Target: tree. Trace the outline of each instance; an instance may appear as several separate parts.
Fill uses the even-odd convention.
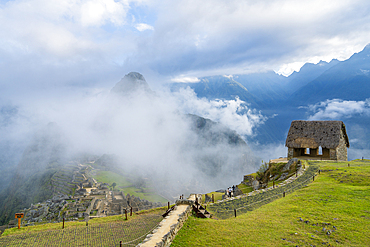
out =
[[[114,182],[112,183],[113,191],[114,189],[117,184]]]

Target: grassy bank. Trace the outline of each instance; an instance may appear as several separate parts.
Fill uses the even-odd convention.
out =
[[[338,163],[328,162],[319,162],[322,171],[316,179],[306,187],[253,211],[225,220],[200,219],[192,217],[186,222],[175,239],[172,246],[298,246],[368,246],[370,242],[369,230],[370,210],[370,161],[355,161]]]
[[[143,211],[130,217],[126,221],[124,215],[120,215],[95,219],[90,220],[88,226],[83,222],[66,222],[64,230],[61,223],[47,224],[28,227],[24,227],[19,230],[16,228],[6,230],[0,238],[0,246],[59,246],[63,247],[68,246],[118,246],[121,240],[124,246],[135,246],[145,239],[147,234],[153,230],[163,218],[161,214],[165,213],[165,208]]]
[[[119,215],[104,217],[96,218],[89,220],[88,225],[93,226],[103,224],[113,223],[128,222],[142,216],[149,215],[161,215],[166,211],[167,207],[157,208],[153,209],[140,211],[135,213],[131,216],[129,216],[127,221],[125,215]],[[16,228],[10,228],[5,230],[1,237],[7,236],[16,235],[27,233],[34,233],[53,230],[60,230],[62,227],[62,222],[58,223],[53,223],[41,224],[35,223],[37,224],[33,226],[29,226],[25,227],[23,225],[20,229]],[[86,227],[86,222],[83,220],[79,221],[65,221],[65,229],[80,227]]]
[[[153,202],[157,202],[166,203],[168,200],[159,195],[155,194],[155,192],[150,188],[138,188],[134,186],[135,185],[131,183],[128,178],[120,174],[110,171],[100,171],[93,177],[99,182],[107,183],[109,184],[116,183],[115,190],[116,191],[122,191],[126,194],[134,195],[134,196]]]

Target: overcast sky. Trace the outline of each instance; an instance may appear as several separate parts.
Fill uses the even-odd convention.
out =
[[[159,0],[155,1],[147,0],[16,0],[10,1],[0,0],[0,84],[4,97],[32,89],[40,90],[62,86],[92,88],[110,88],[131,70],[142,73],[152,87],[166,81],[183,79],[188,80],[208,75],[246,73],[263,70],[274,70],[280,73],[290,74],[293,69],[298,69],[306,62],[329,61],[334,58],[342,60],[363,49],[370,41],[370,2],[366,0],[309,0],[305,1],[287,0],[201,0]]]

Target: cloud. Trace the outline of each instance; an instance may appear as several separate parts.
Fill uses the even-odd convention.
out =
[[[196,83],[200,81],[200,79],[196,77],[188,77],[181,76],[171,79],[172,82],[181,83]]]
[[[263,117],[260,113],[251,111],[246,104],[238,99],[227,101],[209,101],[205,99],[198,99],[193,91],[189,89],[183,90],[175,94],[165,91],[159,91],[154,95],[140,92],[124,97],[117,96],[106,90],[82,91],[67,95],[62,92],[58,94],[42,92],[45,97],[34,98],[30,101],[18,102],[15,107],[4,102],[0,123],[4,123],[0,128],[0,133],[4,133],[0,146],[11,140],[12,146],[18,143],[28,144],[35,133],[42,133],[49,121],[55,123],[65,141],[64,145],[69,154],[84,153],[99,155],[106,154],[116,154],[119,158],[119,164],[124,171],[151,179],[157,188],[168,195],[175,193],[187,193],[194,190],[206,192],[226,187],[241,181],[243,174],[254,172],[256,168],[256,160],[247,146],[235,147],[219,140],[214,144],[210,144],[211,140],[204,140],[194,132],[194,124],[186,117],[186,113],[196,113],[202,116],[219,122],[242,134],[252,135],[254,127],[263,122]],[[18,147],[17,152],[23,152]]]
[[[181,110],[184,112],[195,114],[215,121],[227,126],[241,135],[253,135],[253,129],[264,123],[267,118],[260,113],[260,112],[250,108],[248,104],[237,97],[235,100],[210,100],[203,98],[199,99],[192,89],[188,88],[186,89],[181,89],[177,92],[174,93],[175,98],[174,99]]]
[[[139,23],[135,25],[135,28],[141,32],[147,30],[154,30],[154,27],[150,25],[143,23]]]
[[[287,147],[285,147],[285,144],[281,143],[275,143],[264,145],[256,144],[252,143],[251,145],[251,149],[252,149],[254,154],[261,159],[260,164],[263,162],[267,162],[267,164],[270,160],[275,159],[282,157],[287,157]]]
[[[329,60],[334,57],[342,59],[347,58],[355,51],[359,51],[367,44],[370,37],[366,30],[370,29],[364,21],[370,18],[362,10],[360,16],[357,11],[369,5],[362,1],[351,2],[345,1],[328,1],[323,5],[318,1],[299,2],[287,0],[280,1],[230,1],[226,4],[222,1],[185,1],[167,2],[167,7],[159,10],[158,20],[156,22],[156,32],[153,36],[143,41],[144,54],[152,54],[162,59],[153,63],[148,59],[148,66],[163,73],[200,70],[210,73],[222,74],[231,72],[243,72],[251,67],[270,68],[275,66],[277,70],[284,67],[299,64],[316,59]],[[348,19],[353,20],[358,26],[349,29]],[[357,29],[361,25],[364,29]],[[348,40],[349,36],[352,41]]]
[[[19,82],[11,82],[15,85],[27,79],[34,83],[53,81],[53,71],[63,70],[59,78],[61,82],[78,84],[81,80],[93,83],[103,83],[99,78],[120,72],[137,71],[166,80],[180,76],[187,77],[199,77],[218,74],[230,74],[250,72],[271,69],[287,74],[304,63],[335,58],[344,59],[361,50],[370,41],[369,12],[370,4],[366,1],[325,1],[313,0],[301,2],[289,0],[261,1],[239,1],[233,0],[226,3],[220,0],[190,1],[102,0],[70,0],[64,1],[26,0],[4,2],[0,4],[0,22],[7,25],[0,25],[0,53],[3,78],[0,83],[5,84],[9,78],[19,77]],[[43,77],[39,78],[32,73],[33,69],[28,70],[32,63]]]
[[[349,118],[355,115],[363,115],[370,116],[370,99],[366,99],[365,101],[349,101],[337,99],[327,100],[308,107],[308,111],[313,113],[313,115],[310,115],[308,119],[311,120],[337,119],[338,120],[344,118]]]

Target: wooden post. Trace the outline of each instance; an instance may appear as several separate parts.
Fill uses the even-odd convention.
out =
[[[350,163],[348,163],[348,167],[350,167]]]
[[[123,246],[123,242],[121,240],[120,242],[120,247],[122,247]]]
[[[275,181],[273,181],[273,188],[275,188]]]
[[[237,216],[236,213],[236,209],[234,209],[234,213],[235,217]]]
[[[296,172],[296,178],[297,176],[297,170]]]
[[[212,194],[212,203],[214,203],[214,194]]]
[[[130,216],[132,216],[133,208],[131,206],[130,212]]]
[[[63,222],[62,229],[64,229],[65,219],[63,216]]]
[[[125,215],[127,221],[127,209],[125,209]]]
[[[168,211],[170,208],[170,202],[168,202]]]
[[[21,222],[21,218],[25,217],[24,216],[24,213],[16,213],[15,216],[16,219],[17,217],[18,221],[18,229],[20,229]]]
[[[285,190],[283,193],[283,197],[285,197]]]
[[[315,175],[313,175],[313,182],[315,178]]]

